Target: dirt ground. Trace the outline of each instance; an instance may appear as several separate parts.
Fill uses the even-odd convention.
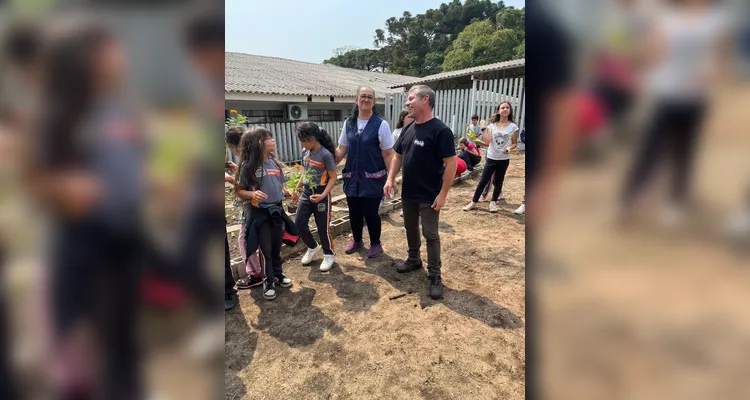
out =
[[[623,178],[633,154],[633,147],[613,149],[597,164],[570,170],[562,178],[551,210],[540,233],[534,232],[534,287],[539,296],[539,325],[533,327],[538,333],[542,369],[540,377],[546,398],[583,400],[609,398],[665,399],[750,398],[746,377],[750,367],[746,350],[750,347],[747,305],[748,299],[748,254],[736,251],[721,231],[726,220],[741,205],[750,181],[750,137],[747,133],[747,108],[750,103],[750,89],[747,85],[722,92],[713,103],[704,130],[695,170],[694,190],[697,197],[696,207],[688,215],[684,226],[676,230],[661,228],[657,219],[662,201],[649,199],[630,228],[616,227],[611,224],[613,208]],[[654,184],[654,189],[669,188],[665,180]]]
[[[454,185],[442,212],[440,225],[445,299],[432,301],[427,294],[426,271],[401,275],[395,272],[393,262],[405,259],[407,249],[403,224],[396,209],[383,218],[382,237],[385,253],[374,260],[363,259],[363,254],[344,255],[343,250],[349,236],[335,238],[337,261],[329,273],[318,272],[319,260],[307,267],[300,265],[300,255],[285,262],[283,271],[295,283],[291,289],[280,289],[276,301],[265,301],[259,289],[240,291],[240,306],[226,314],[225,353],[225,386],[227,399],[297,398],[302,399],[520,399],[524,397],[525,379],[525,218],[512,213],[522,202],[524,191],[524,156],[515,155],[505,181],[504,191],[507,199],[497,214],[489,214],[486,202],[470,213],[460,210],[470,199],[478,178]],[[423,242],[422,253],[426,263],[426,251]],[[398,293],[406,296],[391,300]]]

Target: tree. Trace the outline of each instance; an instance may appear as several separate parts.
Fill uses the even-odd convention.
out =
[[[333,50],[334,57],[339,57],[350,51],[356,50],[360,49],[358,47],[354,46],[341,46],[343,47],[338,47]]]
[[[511,29],[496,29],[489,20],[474,22],[464,30],[453,43],[452,49],[447,52],[442,68],[444,72],[515,59],[521,47],[523,39],[522,32]]]
[[[497,29],[508,29],[520,31],[525,30],[525,9],[517,9],[510,7],[501,10],[496,15],[496,23]]]
[[[366,70],[370,71],[377,70],[384,71],[387,65],[383,60],[378,50],[368,49],[357,49],[348,51],[343,54],[324,61],[325,64],[334,64],[342,67]]]
[[[489,0],[452,0],[422,14],[414,15],[406,11],[399,17],[391,17],[386,20],[384,29],[376,29],[373,43],[376,49],[351,49],[342,54],[334,51],[334,57],[323,62],[345,67],[371,70],[414,76],[425,76],[456,68],[461,68],[465,65],[472,66],[479,62],[489,63],[515,58],[519,54],[525,54],[524,35],[524,19],[525,11],[505,6],[502,1],[496,2]],[[473,26],[472,33],[464,34],[467,29]],[[464,40],[458,40],[462,34]]]

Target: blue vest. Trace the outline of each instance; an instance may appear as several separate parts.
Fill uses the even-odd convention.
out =
[[[347,137],[348,147],[345,167],[342,172],[344,193],[349,197],[382,198],[383,190],[387,177],[387,171],[380,147],[379,136],[379,129],[384,120],[378,116],[373,114],[366,125],[362,133],[358,135],[356,120],[353,128],[348,125],[349,119],[345,123],[345,133]]]

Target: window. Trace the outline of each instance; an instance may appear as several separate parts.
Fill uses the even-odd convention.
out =
[[[308,109],[308,120],[311,121],[323,122],[324,121],[340,121],[343,119],[341,115],[341,110],[328,110],[314,109],[312,110]]]
[[[284,110],[242,110],[242,114],[247,118],[247,122],[251,124],[270,123],[279,123],[284,122]]]

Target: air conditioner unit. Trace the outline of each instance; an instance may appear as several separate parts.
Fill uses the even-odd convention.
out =
[[[307,108],[307,104],[288,104],[288,113],[289,119],[293,121],[304,120],[308,119]]]

